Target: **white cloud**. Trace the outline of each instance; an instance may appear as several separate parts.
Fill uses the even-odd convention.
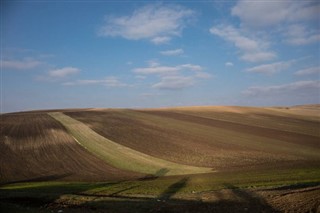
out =
[[[163,55],[170,56],[174,56],[183,54],[184,53],[183,49],[175,49],[171,50],[168,50],[159,52]]]
[[[277,56],[275,52],[270,51],[264,52],[262,51],[260,52],[244,53],[240,58],[245,61],[251,62],[268,61],[276,58]]]
[[[149,64],[149,67],[139,68],[137,68],[133,69],[133,72],[139,74],[144,74],[144,75],[148,74],[152,74],[169,75],[175,74],[180,71],[186,70],[197,71],[201,71],[203,68],[199,65],[189,64],[185,64],[174,66],[161,66],[161,65],[157,63],[156,63]]]
[[[140,76],[141,75],[155,75],[160,78],[160,82],[154,84],[151,88],[164,89],[169,89],[173,90],[176,89],[180,89],[192,86],[197,82],[197,79],[208,79],[212,77],[212,75],[208,73],[203,71],[204,68],[199,65],[189,64],[184,64],[173,66],[161,66],[158,62],[150,61],[149,63],[149,67],[132,69],[132,71]]]
[[[235,65],[231,62],[226,62],[225,65],[227,67],[231,67]]]
[[[150,67],[155,67],[160,66],[160,63],[155,59],[153,60],[151,60],[147,61]]]
[[[241,35],[240,31],[235,28],[231,26],[225,25],[218,25],[220,26],[213,27],[210,29],[210,33],[217,35],[221,37],[226,40],[233,42],[236,47],[243,50],[255,50],[259,49],[259,45],[260,46],[258,42],[245,36]]]
[[[199,65],[189,64],[184,64],[182,65],[178,65],[177,67],[181,69],[186,69],[194,71],[200,71],[204,69]]]
[[[139,74],[166,74],[175,73],[179,71],[180,69],[178,67],[162,66],[153,66],[155,67],[138,68],[133,69],[133,72]]]
[[[179,36],[189,20],[195,15],[194,11],[175,5],[170,5],[155,4],[142,7],[134,11],[131,15],[127,16],[115,17],[106,17],[106,23],[101,28],[98,34],[102,36],[119,36],[131,40],[147,39],[156,44],[160,44],[169,42],[171,38],[175,36]]]
[[[84,85],[101,85],[109,87],[121,87],[128,86],[128,85],[118,80],[118,78],[114,77],[107,77],[107,78],[99,80],[94,79],[78,80],[71,82],[67,82],[62,84],[66,86]]]
[[[153,88],[162,89],[169,89],[173,90],[185,88],[194,85],[194,78],[193,78],[189,76],[165,76],[167,77],[163,77],[160,82],[155,84],[152,86]]]
[[[72,75],[80,72],[80,69],[72,67],[64,67],[64,68],[52,70],[48,72],[48,74],[50,77],[57,78],[61,78],[65,77],[69,75]]]
[[[245,26],[256,28],[260,28],[276,26],[283,23],[290,23],[300,21],[305,21],[319,18],[318,13],[319,15],[320,7],[319,2],[313,1],[259,1],[245,0],[241,0],[231,9],[231,14],[240,18],[240,19]]]
[[[241,50],[242,55],[240,58],[243,60],[251,62],[258,62],[271,60],[277,57],[276,53],[272,52],[273,51],[268,50],[269,46],[269,43],[260,39],[255,38],[244,35],[245,33],[240,30],[228,25],[218,25],[220,26],[215,26],[210,29],[210,33],[214,35],[216,35],[228,41],[233,43],[235,46]]]
[[[164,44],[166,44],[170,42],[171,38],[166,36],[159,36],[154,38],[153,39],[152,37],[151,42],[157,45]]]
[[[22,60],[2,60],[1,63],[1,67],[4,69],[11,69],[22,70],[33,69],[37,67],[42,64],[42,62],[37,60],[35,60],[31,58],[26,58]]]
[[[320,67],[312,67],[304,69],[294,72],[296,73],[294,74],[300,76],[307,75],[311,75],[316,74],[320,75]]]
[[[208,79],[212,77],[212,75],[206,72],[198,71],[200,72],[196,72],[195,75],[196,78]]]
[[[246,69],[247,72],[260,73],[268,74],[272,74],[285,70],[291,66],[294,61],[295,60],[290,60],[292,61],[282,61],[274,63],[269,64],[265,64]]]
[[[305,96],[312,95],[320,95],[320,80],[315,80],[317,81],[299,81],[291,83],[279,85],[267,86],[262,87],[262,86],[251,87],[244,91],[243,94],[249,96],[264,96],[285,95],[307,95]]]
[[[285,35],[285,42],[286,42],[293,45],[304,45],[313,43],[318,42],[320,41],[320,33],[319,29],[313,30],[307,29],[307,27],[303,25],[299,24],[294,24],[296,25],[291,25],[286,28],[284,33]]]
[[[143,80],[147,78],[147,77],[142,75],[138,75],[134,77],[137,79],[142,80]]]

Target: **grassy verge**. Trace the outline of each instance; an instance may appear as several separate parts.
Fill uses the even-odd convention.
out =
[[[188,210],[188,205],[194,206],[200,209],[208,204],[196,201],[202,199],[210,193],[214,193],[219,194],[221,189],[229,189],[238,191],[244,189],[259,189],[284,186],[297,187],[302,187],[320,185],[320,168],[297,168],[293,169],[254,171],[220,172],[208,174],[202,174],[153,178],[141,180],[135,180],[114,182],[92,183],[70,182],[41,182],[9,184],[0,186],[0,209],[12,212],[41,212],[52,209],[64,209],[65,213],[69,209],[80,209],[80,212],[87,212],[92,210],[101,209],[111,212],[148,212],[164,200],[169,203],[165,205],[175,205],[175,208],[185,205]],[[240,203],[232,203],[236,208]]]
[[[290,185],[308,183],[320,183],[320,168],[299,168],[297,169],[270,170],[268,171],[252,171],[222,172],[203,174],[187,175],[179,176],[161,177],[157,178],[153,177],[143,179],[113,182],[101,182],[97,183],[77,182],[34,182],[9,184],[0,186],[0,197],[8,197],[17,195],[41,197],[50,195],[73,194],[81,193],[84,194],[101,194],[110,195],[115,193],[125,195],[135,194],[159,196],[165,189],[176,182],[187,178],[186,184],[179,191],[179,193],[188,193],[192,191],[202,192],[203,191],[224,189],[228,185],[232,185],[239,188],[269,187],[286,185]]]

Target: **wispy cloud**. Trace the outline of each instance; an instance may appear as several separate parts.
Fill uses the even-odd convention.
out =
[[[266,95],[270,96],[283,94],[298,95],[316,95],[320,95],[320,83],[319,79],[314,81],[299,81],[286,84],[269,86],[261,86],[251,87],[244,91],[243,92],[244,95],[251,96],[266,96]]]
[[[152,67],[138,68],[133,69],[133,72],[139,74],[168,74],[173,73],[173,74],[179,71],[180,69],[179,67],[163,66],[156,66]]]
[[[173,90],[182,89],[188,87],[193,86],[195,82],[194,78],[189,76],[165,76],[167,77],[163,77],[160,82],[155,84],[152,86],[153,88],[162,89],[166,89]]]
[[[63,85],[68,86],[85,85],[100,85],[110,87],[122,87],[129,86],[125,83],[121,82],[118,78],[112,76],[104,79],[90,79],[78,80],[70,82],[67,82],[63,83]]]
[[[71,75],[75,74],[80,72],[80,69],[73,67],[65,67],[63,68],[51,70],[48,72],[48,76],[55,78],[61,78]]]
[[[153,38],[152,37],[151,42],[157,45],[164,44],[166,44],[170,42],[171,38],[172,37],[164,36],[158,36]]]
[[[273,74],[287,69],[293,64],[295,60],[291,60],[289,61],[282,61],[274,63],[266,64],[261,65],[250,68],[249,67],[246,71],[248,72],[257,73],[269,74]]]
[[[245,61],[252,62],[268,61],[276,58],[276,53],[271,51],[259,51],[255,52],[248,52],[243,54],[240,58]]]
[[[250,62],[258,62],[271,60],[276,58],[278,56],[275,52],[268,50],[269,46],[269,43],[260,39],[255,38],[244,35],[244,32],[243,32],[239,29],[234,28],[233,26],[225,25],[218,25],[220,26],[215,26],[210,29],[210,33],[214,35],[216,35],[228,41],[233,43],[236,47],[240,49],[242,54],[241,59]]]
[[[191,10],[180,6],[174,5],[152,4],[140,8],[134,11],[131,15],[127,16],[115,17],[106,17],[105,24],[100,29],[98,33],[101,36],[113,36],[111,37],[119,36],[130,40],[134,40],[147,39],[156,44],[168,43],[171,39],[173,37],[181,35],[182,30],[187,24],[190,18],[194,17],[195,12]]]
[[[152,85],[152,88],[161,89],[168,89],[173,90],[180,89],[192,86],[197,83],[197,80],[204,79],[208,79],[212,77],[212,75],[208,73],[203,71],[204,69],[202,66],[193,64],[184,64],[173,66],[163,66],[157,62],[153,61],[149,61],[149,67],[137,68],[131,70],[139,76],[142,75],[154,75],[159,78],[161,78],[159,82]]]
[[[299,24],[294,24],[296,25],[291,25],[286,28],[284,34],[284,41],[292,45],[298,46],[299,45],[304,45],[313,43],[318,42],[320,42],[320,30],[318,29],[307,29],[307,27],[303,25]]]
[[[259,1],[245,0],[241,0],[236,3],[236,5],[232,8],[231,13],[233,15],[239,17],[243,25],[250,27],[257,28],[272,27],[277,26],[283,23],[288,23],[305,21],[319,18],[320,4],[316,1]]]
[[[316,74],[320,75],[320,68],[319,66],[317,67],[312,67],[296,71],[295,74],[295,75],[300,76],[307,75],[311,75]]]
[[[182,55],[184,53],[183,49],[175,49],[171,50],[168,50],[159,52],[163,55],[169,56],[173,56]]]
[[[175,74],[180,71],[187,70],[196,71],[200,71],[204,69],[199,65],[189,64],[185,64],[174,66],[161,66],[160,64],[156,63],[154,64],[150,64],[150,66],[149,67],[137,68],[133,69],[133,72],[139,74],[145,74],[143,75],[151,74],[170,75]]]
[[[1,63],[2,69],[9,69],[20,70],[24,70],[33,69],[41,65],[43,62],[30,58],[26,58],[22,60],[2,60]]]
[[[235,65],[231,62],[226,62],[225,65],[227,67],[231,67]]]
[[[283,41],[287,44],[297,46],[305,45],[318,42],[320,41],[320,31],[317,23],[319,20],[320,5],[318,1],[306,0],[308,1],[262,1],[240,0],[236,4],[231,10],[231,14],[240,18],[241,22],[241,27],[252,30],[250,32],[261,31],[265,31],[265,33],[270,35],[270,31],[276,32],[277,36],[282,37],[279,41]]]

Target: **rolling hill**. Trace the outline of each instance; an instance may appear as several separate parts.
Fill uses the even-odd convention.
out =
[[[211,191],[225,188],[273,186],[296,184],[317,185],[320,181],[320,105],[306,105],[290,107],[241,107],[231,106],[227,107],[217,106],[146,109],[79,109],[36,111],[1,114],[0,169],[0,180],[3,186],[0,190],[0,199],[8,199],[8,191],[14,197],[31,192],[32,196],[45,198],[34,192],[41,188],[52,196],[52,186],[55,196],[71,192],[74,196],[102,196],[126,200],[146,196],[156,196],[155,199],[171,199],[168,194],[182,193],[181,197],[175,198],[178,206],[186,203],[185,199],[203,199],[207,196],[212,196]],[[283,201],[271,200],[272,205],[281,206]],[[190,192],[199,191],[199,197],[194,197]],[[258,196],[271,196],[267,190]],[[22,191],[14,191],[17,187],[23,187]],[[237,197],[238,189],[232,192]],[[96,185],[105,181],[109,184]],[[42,183],[50,184],[48,189]],[[148,201],[142,205],[151,205]],[[314,205],[313,201],[308,201],[310,205]],[[198,206],[197,202],[189,205]],[[56,196],[53,202],[59,200]],[[300,196],[301,189],[296,195]],[[278,208],[287,209],[287,206]],[[29,184],[35,181],[35,185]],[[11,185],[14,183],[23,185]],[[168,190],[163,192],[164,187]],[[140,181],[144,181],[142,186]],[[67,192],[62,187],[66,187]]]

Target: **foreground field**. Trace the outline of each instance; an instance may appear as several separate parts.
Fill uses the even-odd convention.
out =
[[[291,212],[319,212],[320,198],[320,170],[316,168],[307,168],[295,170],[269,171],[223,172],[182,176],[174,176],[126,181],[95,183],[39,182],[7,185],[0,187],[0,208],[5,212],[24,212],[28,210],[32,212],[47,212],[63,210],[63,212],[167,212]]]
[[[80,109],[22,112],[1,115],[0,168],[0,212],[56,212],[60,210],[64,212],[234,212],[319,212],[320,196],[320,105],[309,105],[308,106],[256,108],[250,107],[188,107],[153,109]]]

